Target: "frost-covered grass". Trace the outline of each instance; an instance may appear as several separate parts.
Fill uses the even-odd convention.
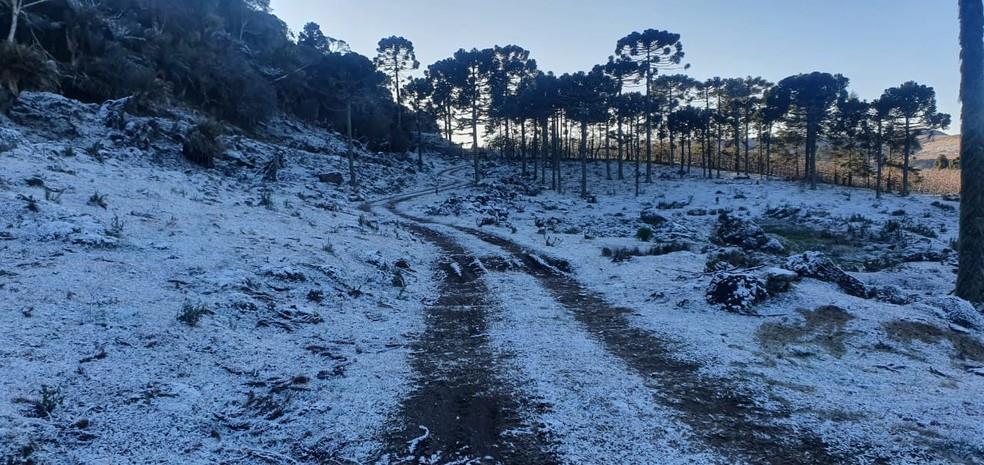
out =
[[[427,425],[404,425],[399,406],[413,390],[412,344],[422,339],[427,305],[438,298],[438,250],[402,227],[395,217],[362,202],[461,181],[436,176],[448,164],[435,158],[427,172],[416,173],[414,159],[359,152],[362,190],[333,183],[348,170],[338,137],[294,121],[276,120],[253,135],[229,132],[215,169],[204,170],[182,159],[176,134],[193,126],[193,115],[178,112],[166,119],[130,117],[123,131],[103,125],[108,110],[46,94],[26,94],[44,124],[20,125],[0,120],[0,335],[0,462],[79,463],[366,463],[397,446],[412,454],[425,438],[406,444],[387,444],[392,429],[427,430]],[[984,320],[979,311],[952,297],[953,257],[942,253],[956,237],[956,203],[929,196],[875,200],[872,192],[823,185],[816,192],[781,180],[678,178],[666,171],[636,199],[631,181],[604,181],[602,165],[592,166],[591,188],[598,201],[587,202],[576,195],[576,165],[568,165],[568,194],[553,193],[512,177],[518,167],[490,165],[490,185],[425,195],[398,207],[414,215],[497,234],[531,249],[523,260],[543,272],[564,273],[563,258],[584,288],[629,311],[625,328],[649,330],[680,360],[700,364],[696,375],[748,393],[746,397],[789,431],[811,432],[857,463],[981,463],[984,432]],[[652,374],[638,372],[571,313],[524,268],[523,261],[499,247],[447,226],[432,225],[475,257],[492,304],[487,335],[491,350],[504,361],[496,377],[516,383],[517,395],[536,401],[523,420],[548,432],[553,450],[563,463],[733,463],[729,453],[708,445],[715,432],[694,430],[708,423],[688,420]],[[806,277],[740,315],[706,303],[705,294],[716,270],[732,267],[783,276],[787,262],[776,243],[793,253],[821,250],[871,289],[890,289],[905,305],[851,296],[835,285]],[[768,235],[766,251],[745,252],[710,241],[720,213],[757,222]]]
[[[163,136],[145,150],[126,141],[126,135],[101,125],[99,109],[44,94],[32,95],[41,111],[54,104],[74,111],[52,114],[52,120],[69,117],[82,136],[66,140],[40,127],[7,126],[3,135],[18,139],[17,147],[0,154],[0,366],[0,461],[20,459],[53,464],[132,463],[327,463],[331,460],[364,460],[376,453],[398,403],[410,388],[407,342],[422,326],[422,301],[435,291],[428,268],[436,252],[393,223],[360,224],[359,199],[415,186],[419,181],[405,169],[414,163],[363,163],[364,189],[358,193],[318,180],[317,174],[346,170],[335,136],[290,122],[275,122],[264,137],[231,136],[225,140],[229,153],[216,170],[204,170],[181,159],[179,144]],[[266,181],[255,169],[279,151],[286,159],[276,181]],[[396,261],[403,260],[405,289],[393,286]],[[98,158],[85,149],[98,144]],[[183,122],[156,120],[163,127]],[[150,120],[131,116],[135,126]]]
[[[738,381],[767,402],[778,402],[793,414],[781,421],[821,435],[830,444],[864,462],[883,458],[892,463],[946,463],[984,460],[979,438],[984,437],[984,378],[979,373],[984,362],[975,351],[961,350],[950,336],[980,343],[984,332],[953,323],[940,309],[954,282],[954,261],[898,263],[889,260],[864,266],[866,261],[947,249],[955,237],[958,213],[939,197],[920,195],[875,199],[872,191],[821,185],[816,192],[783,180],[678,178],[659,168],[656,175],[664,174],[635,199],[631,181],[605,181],[602,165],[593,166],[591,189],[598,202],[587,202],[577,197],[577,165],[570,164],[568,194],[519,195],[515,198],[495,194],[502,184],[498,179],[516,174],[516,166],[493,168],[489,186],[458,191],[458,212],[435,216],[434,220],[473,228],[489,212],[510,204],[509,218],[483,229],[573,264],[577,279],[612,302],[633,309],[632,324],[680,342],[681,356],[700,362],[705,373]],[[834,285],[807,278],[755,308],[759,316],[736,315],[706,303],[703,296],[713,275],[705,270],[709,256],[721,249],[709,240],[721,209],[762,223],[789,251],[824,250],[869,286],[891,286],[914,301],[902,306],[846,295]],[[653,242],[689,241],[694,247],[665,254],[645,254],[613,262],[608,251],[638,247],[639,213],[653,208],[669,220],[654,230]],[[946,336],[902,337],[889,329],[899,321],[926,325]],[[450,194],[418,199],[403,208],[416,214],[434,213]],[[827,305],[844,310],[844,322],[811,324],[807,316]],[[782,265],[782,255],[764,257],[767,265]],[[578,363],[588,367],[604,361],[590,356]],[[614,380],[608,387],[614,391],[622,389]]]

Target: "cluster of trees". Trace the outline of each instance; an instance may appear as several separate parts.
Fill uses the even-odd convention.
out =
[[[720,176],[721,170],[768,175],[777,174],[780,167],[794,167],[796,175],[815,187],[818,180],[818,151],[822,148],[831,156],[846,183],[862,178],[881,192],[886,183],[882,177],[888,168],[901,172],[900,194],[910,193],[911,156],[918,148],[918,136],[949,126],[950,116],[937,112],[934,89],[911,81],[890,89],[874,102],[863,101],[848,92],[848,79],[840,75],[817,72],[790,76],[775,84],[759,77],[696,79],[676,71],[687,69],[680,35],[665,31],[649,30],[630,34],[616,42],[615,54],[589,71],[558,76],[538,69],[527,51],[515,45],[478,50],[462,50],[427,67],[424,76],[409,81],[403,90],[414,110],[437,118],[450,142],[458,129],[470,134],[475,155],[475,181],[479,181],[479,128],[484,128],[487,144],[520,163],[525,174],[530,164],[544,183],[549,167],[551,188],[563,189],[561,159],[581,159],[581,193],[587,194],[585,163],[589,159],[605,160],[609,178],[625,179],[624,161],[635,162],[636,191],[642,179],[652,183],[653,163],[668,164],[686,172],[699,167],[705,176]]]
[[[480,181],[479,160],[481,141],[536,173],[556,189],[563,189],[561,159],[581,159],[581,192],[587,194],[586,164],[589,159],[605,159],[609,178],[625,179],[625,162],[635,163],[635,185],[653,180],[653,163],[667,164],[688,172],[698,167],[706,177],[725,170],[765,175],[782,174],[800,177],[814,187],[818,181],[818,150],[832,154],[841,180],[853,184],[858,178],[882,192],[885,172],[901,172],[901,194],[910,192],[910,158],[918,145],[918,135],[949,125],[949,116],[937,112],[934,89],[911,81],[887,90],[881,98],[868,103],[847,92],[848,78],[820,72],[790,76],[775,84],[759,77],[695,79],[680,72],[688,68],[680,35],[653,28],[618,39],[612,57],[588,71],[558,75],[540,70],[527,49],[514,45],[459,51],[426,67],[422,76],[413,77],[419,66],[412,42],[397,36],[382,39],[374,60],[351,51],[345,42],[327,36],[316,23],[307,24],[294,38],[283,22],[270,13],[268,0],[105,0],[83,3],[76,0],[0,0],[12,14],[0,16],[0,27],[7,26],[7,40],[0,50],[5,65],[0,78],[9,95],[25,88],[58,87],[64,94],[90,102],[135,95],[135,106],[148,107],[177,98],[248,129],[278,111],[336,128],[377,148],[398,151],[411,147],[410,132],[416,132],[418,154],[423,131],[439,131],[451,142],[459,132],[469,135],[474,153],[475,181]]]
[[[56,90],[79,100],[95,102],[130,96],[141,111],[163,108],[173,99],[196,106],[218,118],[249,129],[279,112],[346,131],[350,121],[355,138],[378,149],[403,150],[410,137],[398,122],[402,109],[389,93],[391,63],[377,62],[350,51],[345,42],[326,36],[318,25],[310,22],[295,38],[284,23],[270,12],[269,0],[178,0],[165,2],[154,0],[0,0],[0,31],[8,32],[0,48],[3,65],[0,74],[0,104],[24,89]],[[382,53],[394,49],[394,60],[400,61],[402,43],[381,43]]]

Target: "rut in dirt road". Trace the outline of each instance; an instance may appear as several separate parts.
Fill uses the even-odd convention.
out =
[[[501,237],[471,228],[445,225],[397,211],[395,200],[386,205],[392,213],[418,224],[431,224],[450,227],[504,249],[524,264],[525,272],[533,276],[547,289],[557,302],[567,309],[607,351],[618,357],[645,379],[659,401],[676,409],[680,420],[689,425],[697,436],[724,456],[753,463],[779,465],[804,464],[831,464],[850,463],[849,458],[830,452],[826,444],[816,435],[779,424],[776,421],[788,416],[788,412],[767,410],[757,406],[754,399],[730,380],[700,374],[700,364],[682,361],[674,356],[675,350],[670,342],[653,333],[633,326],[628,317],[633,310],[609,305],[601,295],[587,289],[569,275],[566,263],[532,254],[528,249]]]
[[[557,463],[545,434],[525,424],[521,413],[536,407],[522,397],[507,380],[498,375],[501,365],[490,348],[487,333],[489,314],[488,290],[474,267],[475,260],[462,247],[443,235],[422,226],[407,224],[407,229],[440,248],[446,258],[441,264],[443,279],[438,300],[427,309],[425,333],[414,343],[411,364],[414,369],[416,389],[401,403],[400,418],[401,424],[388,441],[386,455],[394,463],[448,463],[460,460],[464,463],[495,463],[548,465]]]

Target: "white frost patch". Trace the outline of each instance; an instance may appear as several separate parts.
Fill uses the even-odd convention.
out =
[[[558,450],[565,463],[657,463],[661,464],[728,463],[692,445],[688,426],[673,418],[675,412],[654,402],[653,393],[641,378],[592,340],[565,309],[555,302],[533,277],[520,273],[493,273],[485,277],[490,288],[502,301],[501,319],[490,326],[490,337],[497,350],[507,353],[520,380],[531,380],[530,392],[548,405],[550,410],[531,420],[543,422],[559,442]]]

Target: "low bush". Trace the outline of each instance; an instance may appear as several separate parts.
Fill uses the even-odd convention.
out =
[[[208,168],[214,167],[214,159],[225,150],[219,138],[223,132],[223,128],[219,123],[212,121],[206,121],[195,126],[188,134],[183,144],[182,152],[185,158],[193,163]]]
[[[611,258],[613,262],[620,262],[625,261],[633,257],[666,255],[675,252],[692,250],[688,244],[680,242],[672,242],[668,243],[658,244],[648,248],[642,249],[635,247],[602,248],[602,256]]]
[[[192,304],[186,303],[178,314],[177,316],[177,320],[189,326],[196,327],[204,316],[212,313],[208,307],[204,304]]]

